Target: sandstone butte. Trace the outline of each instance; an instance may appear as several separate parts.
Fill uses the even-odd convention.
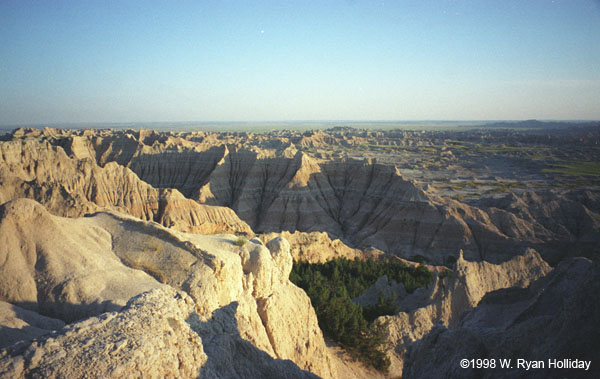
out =
[[[294,259],[321,261],[340,256],[351,258],[424,255],[437,265],[456,258],[452,272],[432,265],[435,281],[409,295],[399,286],[391,286],[401,312],[377,320],[386,324],[391,376],[434,377],[450,372],[465,377],[476,374],[442,365],[428,366],[449,353],[508,352],[511,341],[530,332],[533,337],[523,346],[542,346],[538,353],[559,354],[581,346],[592,347],[584,353],[598,359],[598,333],[594,327],[577,329],[577,339],[567,338],[565,328],[589,317],[598,321],[597,263],[575,256],[598,249],[600,218],[594,193],[559,194],[554,192],[513,194],[478,207],[439,197],[404,179],[396,168],[367,160],[322,160],[297,151],[294,147],[338,143],[322,131],[288,142],[247,135],[256,145],[242,144],[236,135],[205,133],[176,134],[147,131],[77,131],[20,129],[0,145],[0,377],[327,377],[374,377],[379,374],[351,362],[326,344],[307,295],[287,280]],[[560,340],[535,325],[556,318],[550,330],[565,338]],[[241,245],[231,233],[244,234],[249,240]],[[568,299],[596,299],[587,306]],[[563,305],[551,306],[557,296]]]

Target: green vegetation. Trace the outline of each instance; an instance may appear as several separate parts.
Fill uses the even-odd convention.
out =
[[[553,165],[553,168],[543,169],[542,172],[547,173],[555,173],[567,176],[585,176],[600,177],[600,162],[584,161],[575,162],[566,164]]]
[[[449,268],[453,268],[457,261],[457,258],[453,256],[450,255],[446,257],[444,261],[445,261],[444,264]]]
[[[423,266],[412,268],[398,261],[352,260],[338,258],[325,263],[313,264],[301,261],[295,263],[289,279],[304,290],[310,298],[317,315],[321,329],[330,337],[338,342],[348,351],[362,361],[381,371],[386,371],[391,363],[385,353],[384,325],[372,322],[381,315],[397,313],[397,309],[392,301],[388,301],[380,294],[378,305],[362,307],[350,299],[357,297],[384,275],[390,280],[403,283],[408,292],[412,292],[417,288],[429,284],[432,280],[432,274]]]
[[[481,153],[498,153],[519,152],[533,149],[531,146],[524,147],[516,146],[508,146],[503,144],[501,145],[481,145],[477,146],[477,151]]]
[[[478,189],[482,187],[492,187],[486,192],[491,193],[501,193],[508,192],[512,189],[517,188],[525,188],[529,185],[523,182],[517,181],[512,182],[506,181],[463,181],[459,182],[452,182],[441,185],[441,187],[458,191],[459,190],[463,190],[467,188],[473,188]]]
[[[425,256],[417,254],[410,257],[410,260],[414,262],[421,263],[425,263],[429,262],[429,258],[425,257]]]
[[[465,152],[470,151],[474,147],[462,141],[448,140],[446,142],[448,146],[451,150],[458,151],[456,150]]]
[[[246,237],[242,236],[238,236],[234,243],[237,246],[243,246],[248,242]]]

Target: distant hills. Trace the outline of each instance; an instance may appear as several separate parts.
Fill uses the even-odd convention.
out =
[[[480,128],[491,129],[555,129],[573,127],[587,127],[596,125],[600,125],[598,121],[542,121],[531,119],[532,120],[516,121],[503,121],[491,123],[487,123],[480,126]],[[472,126],[464,126],[468,128]]]

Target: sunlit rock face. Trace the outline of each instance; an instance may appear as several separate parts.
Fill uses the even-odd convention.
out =
[[[543,325],[547,314],[576,329],[573,321],[596,317],[597,310],[566,303],[574,312],[550,310],[544,291],[566,297],[564,288],[589,295],[582,287],[592,285],[587,260],[568,260],[573,268],[549,267],[580,253],[592,257],[598,250],[600,223],[598,196],[592,191],[525,191],[486,198],[471,205],[439,196],[434,189],[406,179],[396,167],[369,159],[339,158],[320,150],[309,156],[297,148],[317,149],[330,145],[355,147],[367,142],[361,136],[341,137],[334,132],[280,133],[274,136],[233,133],[86,130],[78,131],[20,129],[0,143],[0,346],[0,377],[81,376],[88,370],[96,376],[203,377],[338,377],[339,360],[328,351],[308,296],[288,281],[293,259],[321,262],[337,257],[357,259],[387,255],[397,259],[420,255],[441,273],[429,287],[407,294],[402,285],[390,286],[382,279],[355,301],[373,305],[379,292],[389,290],[398,302],[399,313],[378,319],[385,323],[392,364],[389,375],[438,376],[447,365],[440,352],[457,343],[468,352],[481,346],[496,351],[480,337],[489,332],[495,345],[507,347],[519,333],[536,335],[544,349],[557,353],[578,348],[574,340],[546,340],[530,323]],[[427,368],[421,354],[432,354],[441,369]],[[584,328],[580,340],[595,336],[593,330]],[[516,322],[506,326],[497,314]],[[477,347],[465,342],[476,334]],[[559,324],[550,328],[565,337]],[[529,304],[521,314],[512,314],[524,304]],[[516,286],[530,289],[499,291]],[[417,146],[426,142],[402,141]],[[545,274],[556,279],[544,283]]]
[[[95,131],[27,130],[14,131],[11,141],[3,142],[0,171],[4,180],[0,200],[28,197],[40,202],[56,215],[76,216],[102,209],[117,210],[145,220],[152,220],[181,231],[199,233],[236,232],[250,235],[254,232],[325,232],[331,240],[339,239],[348,246],[364,250],[369,247],[404,257],[422,255],[438,265],[456,259],[461,248],[466,259],[501,263],[525,247],[533,247],[550,263],[555,264],[566,255],[575,254],[590,256],[596,251],[600,232],[600,219],[597,196],[588,191],[558,193],[551,191],[510,193],[503,197],[487,197],[474,206],[437,195],[435,190],[424,190],[402,176],[394,166],[369,159],[320,159],[297,150],[293,142],[312,141],[310,146],[343,145],[346,137],[334,131],[309,133],[299,138],[239,133],[161,133],[150,131]]]
[[[39,204],[31,200],[22,199],[5,203],[0,210],[0,234],[3,238],[0,289],[1,301],[15,304],[50,318],[45,321],[24,319],[19,325],[13,313],[11,324],[23,329],[30,323],[57,330],[50,338],[42,337],[35,343],[29,339],[44,334],[44,330],[22,335],[23,342],[9,346],[2,358],[0,371],[20,376],[37,375],[76,375],[88,369],[101,376],[138,375],[195,377],[199,373],[211,377],[228,365],[230,374],[238,372],[261,376],[288,372],[291,377],[310,376],[309,371],[324,378],[336,376],[313,310],[305,293],[288,281],[292,261],[288,242],[278,237],[265,245],[256,238],[241,245],[233,235],[207,236],[177,232],[155,224],[117,213],[100,212],[90,217],[69,219],[51,215]],[[91,317],[98,316],[62,328],[63,323]],[[156,372],[151,370],[168,360],[172,362]],[[173,361],[186,360],[175,367]],[[32,353],[37,359],[28,359]]]
[[[105,209],[116,210],[144,220],[151,220],[181,231],[199,233],[237,232],[249,234],[252,232],[249,226],[244,222],[230,209],[222,207],[211,207],[185,198],[177,190],[157,189],[142,180],[131,170],[114,162],[108,162],[102,168],[90,159],[78,159],[67,156],[61,147],[51,146],[49,142],[27,139],[0,143],[0,175],[4,181],[0,191],[0,202],[24,197],[34,199],[44,205],[51,213],[62,216],[73,217]]]

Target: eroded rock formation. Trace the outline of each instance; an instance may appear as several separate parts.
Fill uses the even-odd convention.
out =
[[[0,143],[0,179],[2,183],[0,190],[0,203],[17,198],[31,198],[43,204],[51,213],[62,216],[75,217],[103,209],[110,209],[129,214],[143,220],[152,220],[182,231],[199,233],[236,232],[250,234],[252,229],[228,208],[203,205],[185,198],[176,190],[159,190],[139,179],[137,175],[129,169],[114,162],[107,163],[104,167],[100,167],[91,159],[79,159],[68,157],[61,147],[54,146],[45,141],[28,138]]]
[[[460,353],[506,351],[521,332],[537,336],[526,348],[541,354],[562,353],[578,342],[567,338],[565,329],[584,317],[598,318],[597,309],[563,300],[563,310],[550,310],[548,294],[566,297],[569,288],[582,302],[599,271],[587,259],[571,260],[525,290],[511,289],[486,295],[501,288],[526,287],[551,271],[549,267],[572,255],[598,256],[600,244],[600,207],[594,191],[529,191],[489,197],[469,204],[439,196],[436,189],[407,180],[396,166],[322,151],[309,155],[305,151],[331,146],[360,148],[377,136],[375,132],[349,134],[343,128],[327,132],[275,133],[277,137],[248,133],[61,130],[48,128],[41,130],[17,130],[0,144],[0,334],[3,349],[0,355],[0,376],[78,376],[86,370],[96,376],[216,377],[309,376],[336,377],[336,367],[343,367],[326,347],[308,297],[288,280],[293,258],[320,262],[336,257],[359,258],[389,254],[406,257],[420,255],[434,264],[457,264],[452,272],[439,269],[433,284],[407,295],[401,285],[388,285],[384,277],[357,301],[369,305],[380,292],[395,298],[401,312],[378,319],[386,323],[393,375],[434,376],[454,370],[441,356],[444,349],[460,343]],[[550,329],[566,339],[561,342],[543,335],[536,325],[552,319],[558,320]],[[588,327],[577,336],[588,343],[580,352],[597,351],[590,338],[598,335]],[[436,146],[434,142],[401,139],[386,142],[405,146]],[[423,353],[432,354],[441,368],[427,368]],[[458,159],[442,147],[444,162]],[[248,239],[227,234],[206,236],[223,232],[244,234]],[[495,313],[506,316],[512,323],[500,322]]]
[[[115,360],[89,366],[98,374],[116,376],[133,373],[154,375],[147,370],[166,359],[172,361],[160,374],[191,377],[197,372],[222,372],[225,377],[252,375],[267,376],[290,367],[309,371],[323,377],[335,377],[333,366],[308,297],[287,280],[293,263],[287,241],[277,238],[265,245],[256,238],[239,245],[233,235],[207,236],[183,233],[118,213],[101,212],[87,218],[67,219],[51,215],[40,205],[31,200],[22,199],[2,204],[0,226],[3,240],[0,291],[0,300],[16,304],[50,317],[68,322],[110,311],[114,312],[57,330],[55,337],[38,342],[25,341],[2,354],[2,370],[20,375],[71,375],[86,369],[88,359],[102,359],[115,350]],[[119,311],[129,298],[153,288],[163,290],[139,297],[124,310]],[[13,329],[27,327],[25,317],[22,324],[12,321]],[[129,358],[148,360],[145,364],[134,365]],[[178,358],[195,360],[173,367]],[[91,345],[74,349],[82,340],[88,340]],[[171,288],[186,292],[190,296],[176,295]],[[147,343],[154,347],[144,347],[140,356],[137,347]],[[119,331],[124,328],[133,328],[119,338]],[[294,361],[294,365],[279,363],[281,359]],[[23,333],[28,339],[42,333]],[[164,348],[168,350],[166,358],[158,357]],[[172,335],[174,339],[161,342],[165,335]],[[225,366],[237,360],[241,360],[226,370]]]
[[[490,197],[476,206],[437,196],[434,191],[424,191],[408,180],[394,166],[369,160],[343,159],[323,160],[296,150],[294,143],[353,145],[342,131],[309,133],[299,138],[281,135],[276,142],[272,137],[245,133],[159,133],[151,131],[66,131],[46,129],[14,131],[13,140],[2,144],[4,161],[0,163],[0,172],[6,185],[0,194],[0,200],[29,197],[40,201],[56,214],[73,216],[86,213],[98,207],[118,210],[146,220],[153,220],[182,231],[207,233],[229,231],[251,234],[250,228],[257,232],[325,232],[333,240],[338,239],[355,249],[371,247],[404,257],[422,255],[438,265],[456,257],[461,248],[466,258],[500,263],[511,258],[511,252],[532,246],[554,265],[568,252],[590,256],[597,252],[600,218],[594,195],[526,193],[499,200]],[[223,208],[211,208],[207,206],[230,207],[235,213]]]
[[[7,377],[110,377],[114,378],[133,377],[166,378],[268,377],[281,376],[296,378],[315,378],[316,376],[301,370],[290,361],[275,359],[241,338],[236,326],[235,303],[217,310],[205,321],[198,319],[195,312],[194,301],[186,294],[166,286],[134,297],[120,312],[107,313],[72,324],[49,335],[40,338],[28,346],[22,345],[9,347],[0,357],[0,375]]]
[[[521,287],[526,287],[533,281],[547,274],[552,268],[533,250],[528,250],[525,254],[498,265],[485,262],[470,262],[465,260],[461,254],[456,263],[454,272],[449,276],[442,278],[437,274],[434,281],[428,288],[420,288],[411,294],[399,300],[400,311],[397,315],[380,317],[376,322],[387,323],[386,329],[387,339],[391,344],[390,356],[392,363],[390,370],[391,375],[402,375],[402,369],[404,362],[404,354],[408,346],[424,337],[433,329],[436,324],[442,324],[451,328],[456,327],[463,313],[475,307],[486,293],[499,289],[516,286]]]
[[[487,200],[477,207],[437,196],[434,191],[424,191],[405,179],[393,165],[380,164],[370,160],[340,159],[321,160],[298,151],[295,146],[306,148],[324,146],[357,146],[361,144],[358,134],[353,141],[343,131],[311,132],[298,137],[280,135],[275,142],[272,137],[245,133],[159,133],[141,130],[137,131],[90,133],[80,132],[50,140],[74,156],[93,158],[101,167],[116,162],[131,169],[143,180],[156,188],[177,189],[186,197],[202,204],[229,207],[256,232],[326,232],[331,239],[338,239],[355,248],[372,247],[404,257],[423,255],[439,265],[452,257],[462,248],[467,259],[501,262],[511,258],[508,252],[534,246],[549,262],[557,263],[567,251],[577,251],[579,255],[597,247],[600,223],[596,202],[589,197],[557,195],[550,194],[541,200],[537,194],[514,195],[516,200]],[[190,223],[186,216],[174,223],[183,228]],[[238,222],[228,222],[243,231]],[[210,230],[210,228],[191,228],[187,230]],[[57,131],[46,131],[47,136]]]
[[[515,377],[545,378],[564,377],[593,378],[598,376],[600,369],[597,363],[600,358],[600,334],[596,324],[600,317],[600,265],[585,258],[575,258],[563,262],[548,275],[538,280],[527,288],[516,288],[504,289],[489,293],[484,297],[476,308],[466,314],[456,327],[449,329],[441,325],[434,327],[422,340],[411,345],[405,359],[404,378],[437,377],[476,378]],[[465,369],[459,366],[460,359],[480,358],[511,359],[511,368],[489,370]],[[548,364],[549,359],[575,359],[592,361],[589,370],[552,368]],[[544,362],[544,367],[527,370],[517,365],[517,359]]]

